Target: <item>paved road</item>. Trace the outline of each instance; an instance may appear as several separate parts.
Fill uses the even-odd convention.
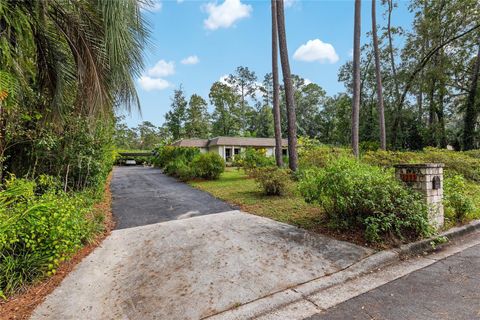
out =
[[[200,190],[195,189],[184,183],[178,181],[161,173],[159,169],[138,166],[128,167],[114,167],[113,178],[111,184],[111,189],[113,197],[112,207],[116,223],[116,229],[120,229],[145,225],[202,215],[216,213],[233,210],[233,207]]]
[[[434,319],[442,320],[446,319],[465,320],[480,319],[480,244],[410,274],[336,306],[319,315],[313,316],[309,320],[333,320],[340,319],[365,320],[370,319],[407,320],[429,320]]]

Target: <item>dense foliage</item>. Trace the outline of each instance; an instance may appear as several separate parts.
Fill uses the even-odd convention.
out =
[[[307,202],[317,203],[324,209],[330,224],[335,228],[344,229],[364,229],[366,239],[372,242],[383,241],[387,239],[393,240],[397,238],[402,240],[413,239],[429,235],[430,229],[428,222],[428,209],[421,195],[414,191],[406,188],[389,172],[375,166],[364,164],[349,158],[341,158],[328,164],[324,168],[310,169],[305,172],[299,183],[300,190]]]
[[[160,168],[163,168],[167,166],[167,164],[175,160],[179,159],[187,163],[191,162],[195,156],[199,154],[200,152],[198,148],[190,147],[163,146],[162,146],[155,149],[155,155],[153,161],[154,165]]]
[[[220,175],[225,169],[225,162],[221,156],[213,152],[201,153],[198,148],[188,147],[162,146],[155,149],[155,155],[153,159],[153,164],[158,167],[163,169],[166,174],[179,178],[180,180],[187,181],[196,178],[200,178],[210,180],[218,179]]]
[[[462,222],[469,214],[473,213],[476,209],[474,203],[467,193],[468,186],[464,177],[460,175],[454,175],[452,176],[447,176],[444,180],[444,198],[443,200],[445,212],[445,218],[450,220],[455,223],[458,222]]]
[[[243,152],[238,155],[236,155],[234,161],[233,165],[241,167],[248,173],[257,168],[271,166],[275,165],[275,158],[266,156],[266,150],[264,149],[246,148]]]
[[[206,152],[198,155],[194,157],[191,163],[195,176],[201,178],[209,180],[214,180],[219,178],[221,173],[223,173],[225,169],[225,162],[222,157],[218,154],[213,152]]]
[[[113,139],[115,123],[114,112],[121,109],[140,108],[134,82],[142,68],[142,52],[148,32],[142,19],[139,2],[135,0],[115,1],[80,0],[76,1],[17,1],[8,0],[0,2],[0,290],[9,295],[41,275],[54,273],[59,262],[67,257],[92,236],[101,224],[101,216],[91,216],[92,202],[97,199],[115,158]]]
[[[65,193],[61,188],[61,184],[48,176],[41,176],[35,181],[16,178],[13,176],[6,181],[4,190],[0,191],[0,296],[8,295],[22,288],[44,274],[54,274],[60,262],[67,258],[96,234],[103,229],[103,213],[99,214],[92,213],[92,205],[102,192]]]

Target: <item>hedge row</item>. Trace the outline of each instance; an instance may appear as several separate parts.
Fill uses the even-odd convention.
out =
[[[213,152],[201,153],[198,148],[168,146],[163,146],[156,149],[153,164],[158,167],[163,169],[166,174],[173,176],[183,181],[187,181],[196,178],[200,178],[210,180],[218,179],[225,169],[225,162],[221,156]]]

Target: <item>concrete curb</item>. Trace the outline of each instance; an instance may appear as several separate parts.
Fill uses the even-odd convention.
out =
[[[302,311],[305,312],[305,316],[323,311],[326,306],[315,303],[312,297],[324,291],[342,284],[356,279],[392,265],[408,257],[440,250],[454,240],[460,237],[474,232],[480,230],[480,220],[475,220],[463,226],[452,228],[431,238],[404,245],[397,248],[377,252],[350,266],[338,272],[318,278],[272,294],[211,316],[206,318],[211,320],[258,319],[266,320],[271,319],[278,319],[278,315],[275,311],[280,309],[288,310],[291,305],[296,318],[302,318]],[[433,263],[433,259],[427,263]],[[448,241],[444,242],[445,237]]]
[[[410,256],[421,254],[424,254],[438,250],[442,248],[453,240],[473,232],[480,230],[480,220],[474,220],[467,224],[462,226],[452,228],[444,232],[430,238],[407,244],[403,245],[398,248],[394,249],[399,255],[400,259],[404,259]]]

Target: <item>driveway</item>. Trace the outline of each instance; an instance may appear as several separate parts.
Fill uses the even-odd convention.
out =
[[[159,169],[138,166],[126,167],[114,167],[111,189],[113,198],[112,208],[116,222],[116,229],[120,229],[133,227],[202,215],[233,210],[233,207],[207,193],[192,188],[188,185],[161,173]]]
[[[113,199],[113,211],[123,229],[115,230],[91,255],[87,256],[33,314],[32,319],[137,319],[202,319],[243,304],[251,302],[303,283],[340,271],[362,260],[372,254],[372,250],[312,233],[289,225],[235,210],[229,210],[230,206],[186,185],[164,176],[156,169],[134,167],[130,168],[116,168],[112,183]],[[198,211],[194,217],[183,219],[178,218],[191,211]],[[138,227],[126,228],[130,225],[155,222],[161,222]],[[129,186],[138,188],[131,192],[127,192]],[[222,208],[227,212],[211,213]]]

